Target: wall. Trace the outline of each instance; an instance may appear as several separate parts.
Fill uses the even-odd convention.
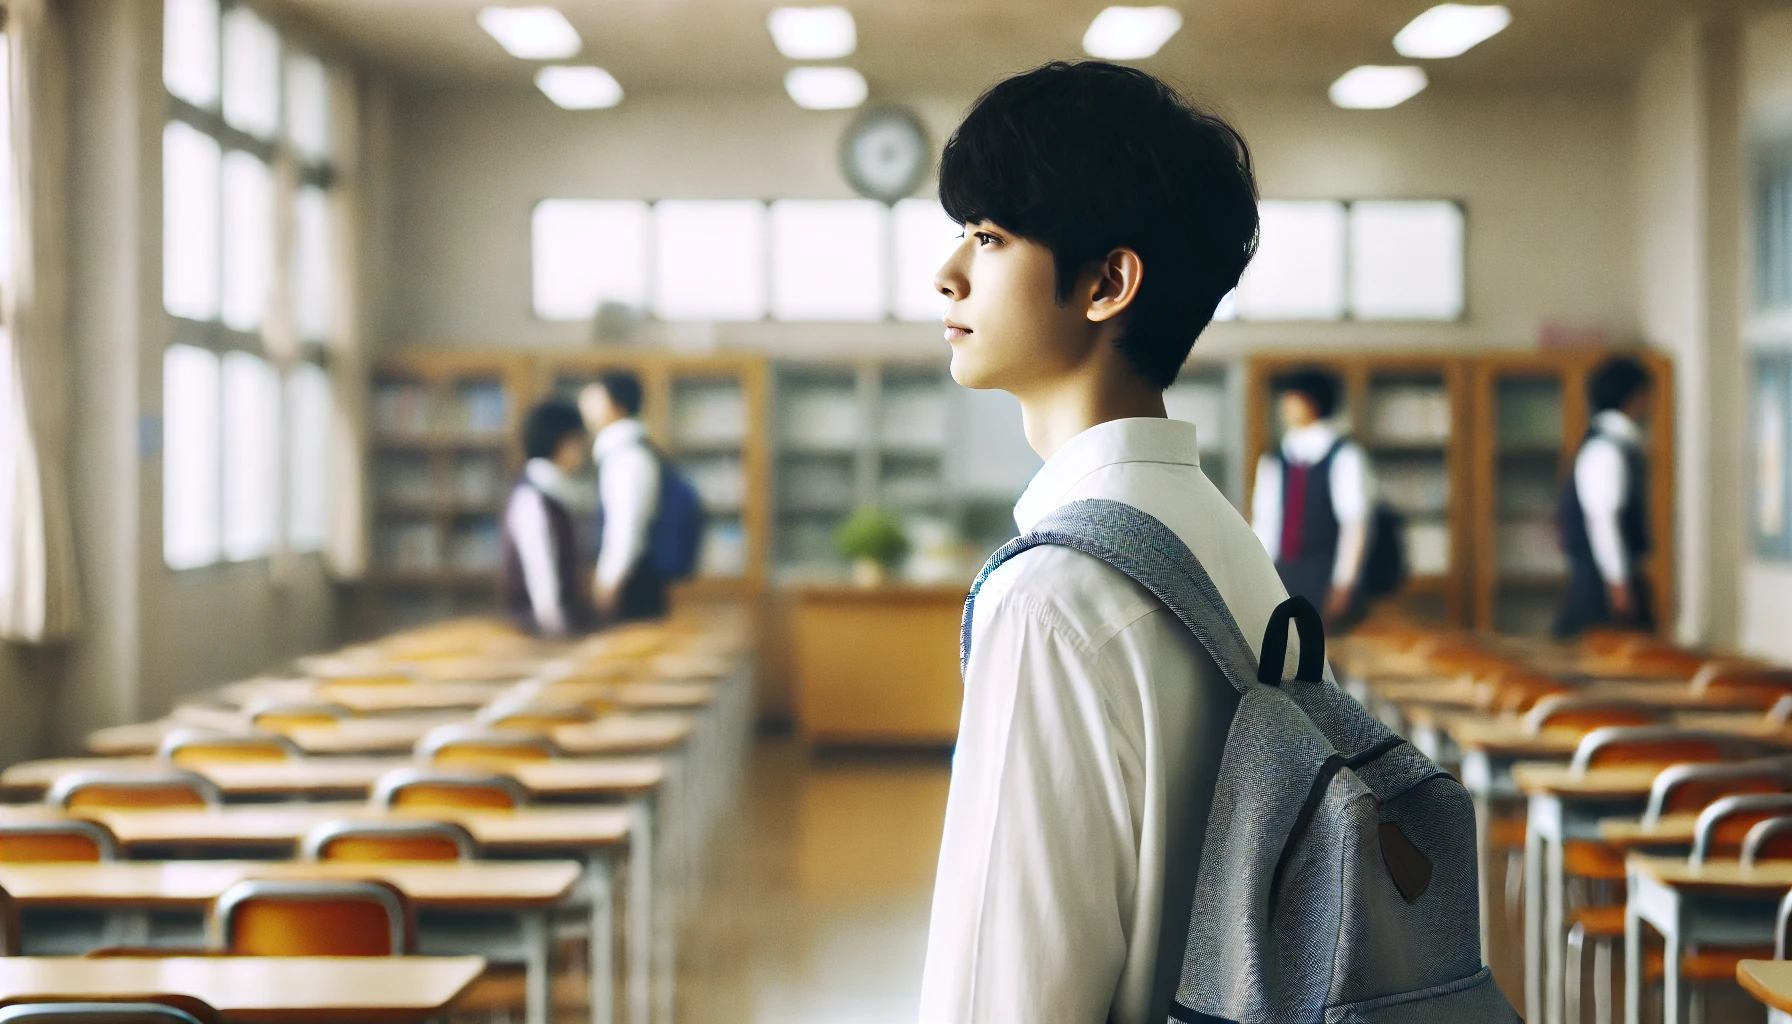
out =
[[[799,111],[783,95],[633,96],[614,111],[560,112],[535,92],[464,91],[413,87],[396,96],[389,309],[383,334],[387,343],[579,345],[589,337],[586,325],[537,322],[529,309],[529,212],[542,197],[829,198],[851,195],[836,169],[836,147],[851,113]],[[1621,336],[1636,333],[1632,265],[1612,254],[1629,252],[1633,229],[1621,184],[1630,177],[1625,95],[1617,91],[1466,96],[1429,92],[1393,111],[1340,112],[1318,94],[1219,96],[1214,102],[1235,119],[1254,148],[1264,194],[1273,197],[1444,197],[1465,200],[1469,213],[1468,318],[1458,325],[1217,324],[1203,344],[1217,356],[1260,346],[1334,342],[1350,344],[1529,345],[1543,318],[1611,324]],[[664,329],[649,337],[675,344],[749,345],[787,351],[817,346],[938,350],[937,332],[928,325],[782,325],[757,323]],[[911,97],[936,143],[944,139],[971,98]]]

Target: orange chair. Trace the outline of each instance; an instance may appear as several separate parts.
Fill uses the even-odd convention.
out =
[[[265,731],[284,734],[296,728],[333,726],[352,716],[352,712],[342,705],[329,702],[303,702],[272,700],[265,700],[252,704],[246,711],[246,716],[253,727]]]
[[[79,819],[0,822],[0,863],[99,862],[115,860],[117,856],[117,842],[111,831],[100,823]]]
[[[182,809],[205,809],[222,805],[222,793],[213,782],[194,772],[176,769],[153,771],[96,770],[69,773],[58,778],[46,794],[46,803],[69,810],[96,809],[120,811]]]
[[[271,732],[239,734],[221,733],[195,729],[175,729],[164,735],[158,750],[158,758],[185,767],[222,763],[282,761],[303,757],[302,752],[289,738]]]
[[[521,761],[541,761],[560,757],[561,753],[551,740],[544,736],[521,732],[497,730],[478,725],[445,725],[432,730],[419,741],[415,749],[416,760],[424,763],[442,765],[502,766]]]
[[[1732,708],[1769,709],[1792,693],[1792,670],[1771,668],[1747,663],[1727,662],[1709,662],[1700,669],[1691,682],[1691,690],[1708,704]]]
[[[1723,797],[1701,811],[1696,823],[1693,846],[1688,859],[1690,865],[1697,866],[1714,857],[1740,856],[1748,837],[1756,826],[1771,819],[1792,815],[1792,792],[1743,794]],[[1758,858],[1761,854],[1760,845],[1768,842],[1764,838],[1754,852]]]
[[[456,809],[514,810],[528,803],[528,792],[513,778],[489,772],[443,771],[418,768],[399,768],[387,772],[377,780],[369,801],[375,807],[410,810]]]
[[[230,955],[269,956],[403,956],[415,950],[415,923],[409,902],[399,890],[386,882],[367,880],[328,880],[248,879],[235,883],[217,898],[211,918],[213,948]]]
[[[1663,726],[1606,726],[1594,730],[1583,737],[1571,761],[1571,769],[1579,774],[1591,768],[1621,766],[1664,766],[1681,763],[1711,762],[1747,756],[1759,747],[1743,737],[1728,733]]]
[[[1792,814],[1762,819],[1750,829],[1743,839],[1740,856],[1741,863],[1745,866],[1752,866],[1758,862],[1792,860]]]
[[[476,844],[471,834],[458,824],[434,821],[374,821],[343,819],[319,823],[308,831],[300,846],[301,859],[310,861],[337,860],[368,862],[403,861],[446,861],[469,860],[475,857]]]
[[[585,724],[593,718],[593,710],[585,704],[569,703],[519,702],[513,704],[495,703],[479,714],[475,721],[491,730],[517,732],[545,735],[562,726]]]
[[[1604,726],[1636,726],[1656,724],[1662,721],[1666,711],[1638,702],[1577,696],[1570,693],[1553,693],[1538,699],[1525,714],[1522,724],[1526,734],[1536,735],[1547,729],[1571,729],[1583,734]]]

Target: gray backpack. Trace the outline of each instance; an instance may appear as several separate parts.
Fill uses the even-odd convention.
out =
[[[1471,800],[1464,788],[1324,677],[1323,630],[1311,603],[1294,597],[1277,609],[1264,642],[1261,668],[1210,577],[1181,540],[1158,520],[1122,502],[1086,500],[1065,505],[994,555],[973,585],[963,621],[961,656],[968,660],[974,599],[985,578],[1008,559],[1042,543],[1072,548],[1115,567],[1161,600],[1189,628],[1241,696],[1224,746],[1196,878],[1184,956],[1168,1020],[1182,1024],[1391,1024],[1513,1022],[1519,1019],[1483,963],[1479,943],[1475,825]],[[1291,618],[1301,636],[1296,679],[1281,680]]]

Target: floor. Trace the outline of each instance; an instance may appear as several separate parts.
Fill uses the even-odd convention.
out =
[[[946,754],[807,755],[789,740],[767,740],[756,750],[740,818],[722,836],[702,903],[682,938],[678,1020],[775,1024],[912,1024],[916,1016],[928,913],[949,776]]]

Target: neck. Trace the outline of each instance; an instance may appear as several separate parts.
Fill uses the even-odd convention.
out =
[[[1072,438],[1098,424],[1125,418],[1167,418],[1162,390],[1128,372],[1117,372],[1109,365],[1016,393],[1022,408],[1024,430],[1030,446],[1047,461]]]

